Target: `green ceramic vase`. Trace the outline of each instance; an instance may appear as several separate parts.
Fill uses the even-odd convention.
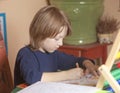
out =
[[[52,4],[63,10],[67,14],[71,21],[72,29],[72,35],[67,37],[64,39],[64,43],[74,45],[80,45],[93,43],[97,41],[96,28],[97,21],[100,16],[102,15],[103,9],[104,8],[103,5],[103,0],[49,0],[50,4]]]

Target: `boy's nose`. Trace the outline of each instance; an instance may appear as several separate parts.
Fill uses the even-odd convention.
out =
[[[59,46],[62,46],[63,44],[63,40],[61,40],[58,42]]]

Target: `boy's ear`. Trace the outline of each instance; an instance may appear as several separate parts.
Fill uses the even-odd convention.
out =
[[[50,5],[50,0],[46,0],[47,4]]]

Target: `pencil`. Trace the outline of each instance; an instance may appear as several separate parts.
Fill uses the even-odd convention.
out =
[[[80,68],[78,63],[77,61],[76,66],[78,68]]]

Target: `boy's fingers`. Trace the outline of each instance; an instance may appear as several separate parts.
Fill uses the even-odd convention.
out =
[[[84,73],[86,74],[84,75],[89,74],[89,70],[87,68]]]
[[[98,78],[99,76],[99,74],[95,71],[93,71],[94,76]]]
[[[79,64],[77,63],[76,62],[76,67],[79,68]]]

